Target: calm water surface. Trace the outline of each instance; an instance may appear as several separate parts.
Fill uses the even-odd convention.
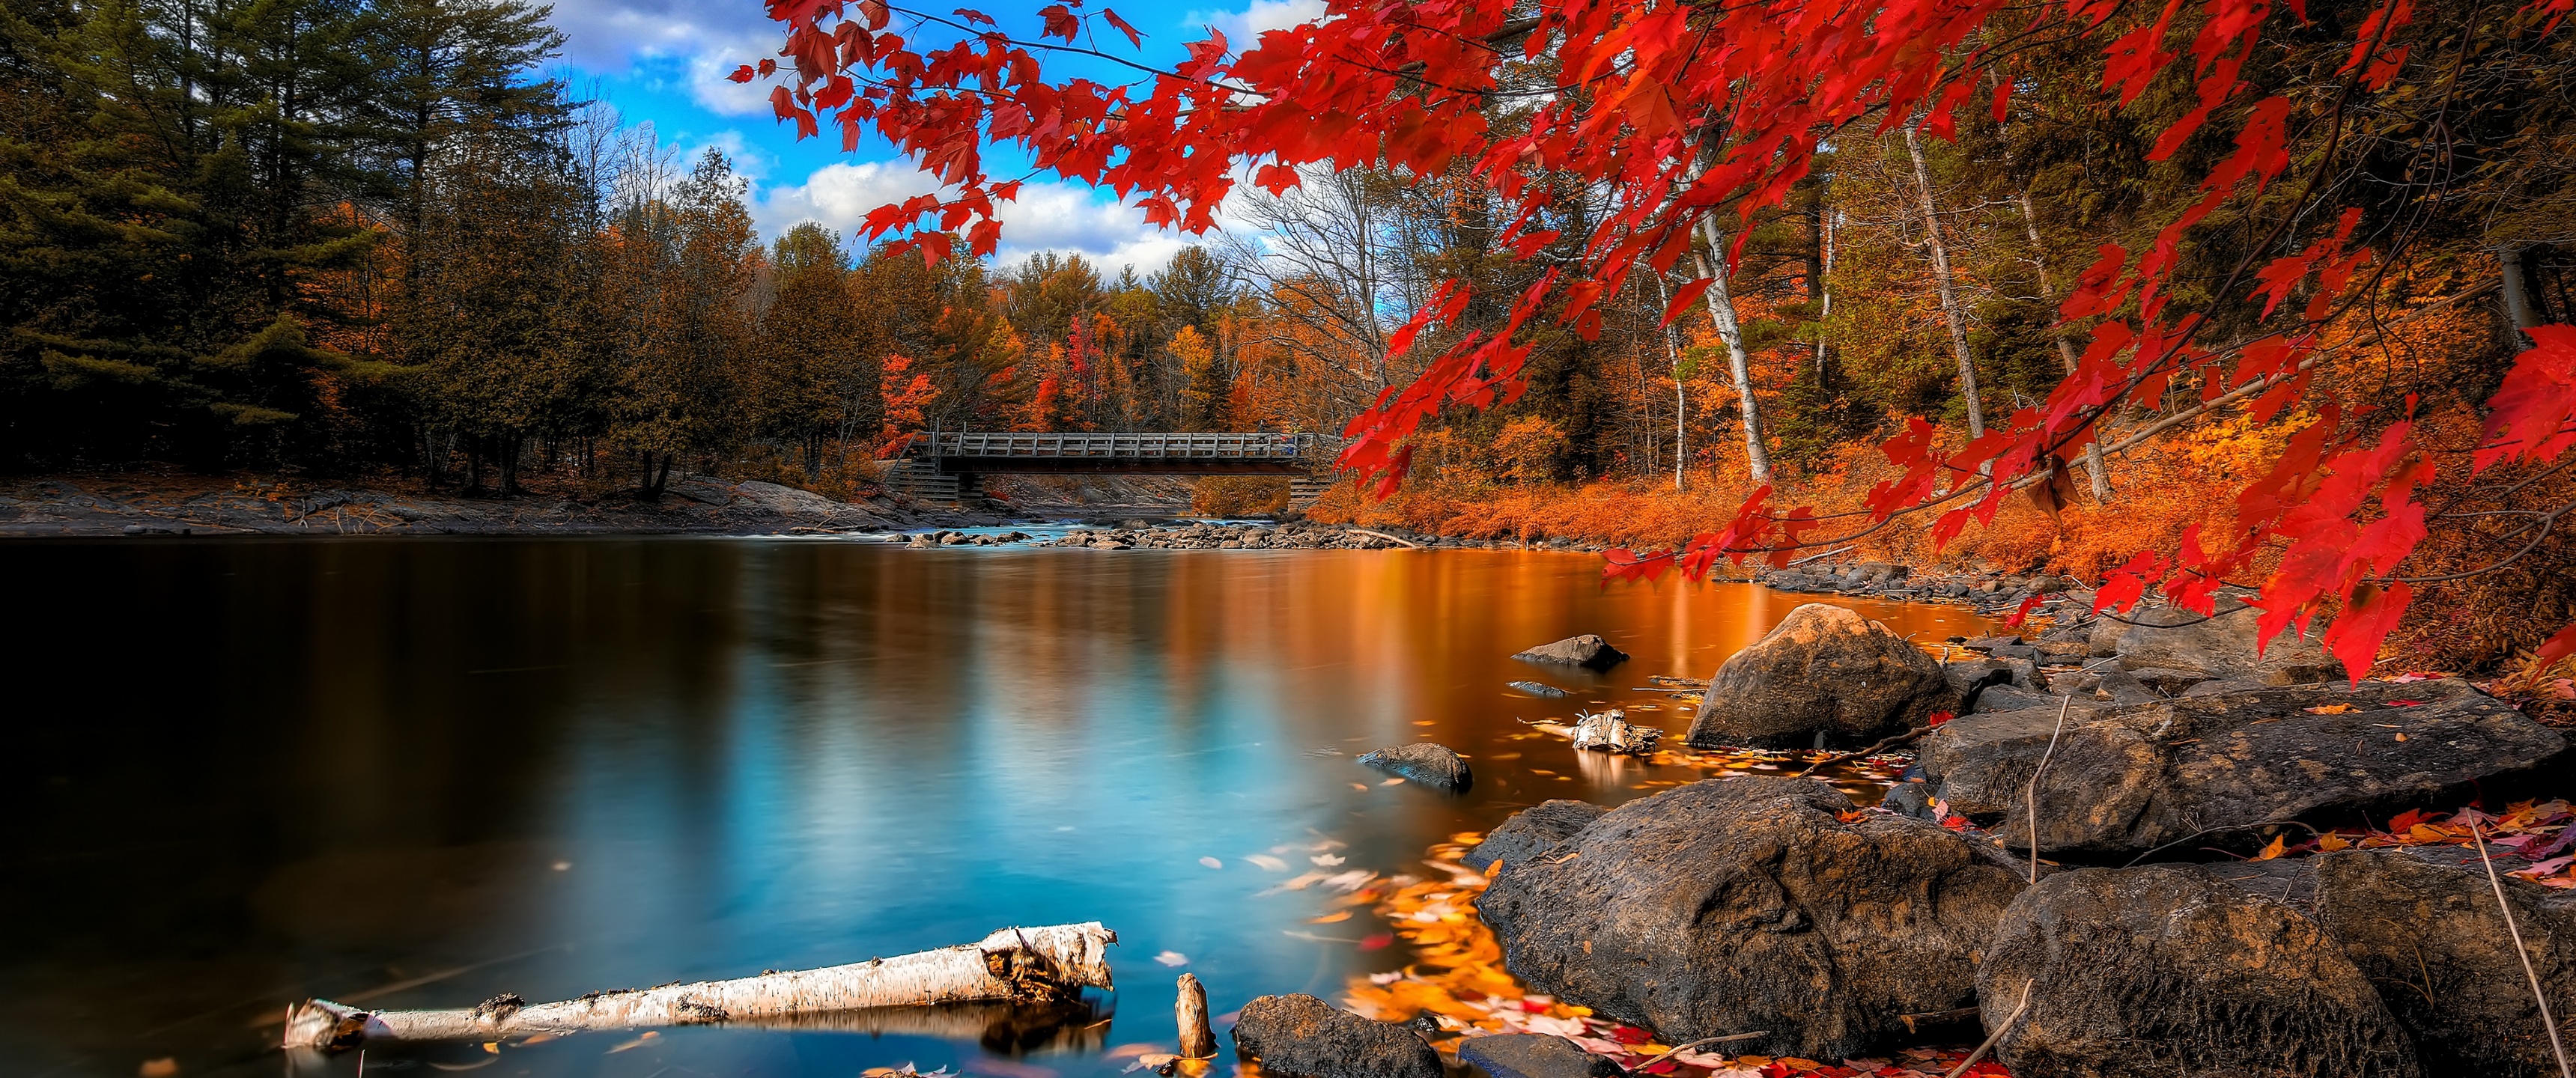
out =
[[[1349,976],[1402,965],[1403,947],[1364,948],[1376,922],[1308,923],[1333,906],[1328,888],[1279,889],[1303,872],[1405,871],[1429,844],[1552,796],[1626,801],[1648,780],[1695,775],[1575,752],[1519,723],[1610,701],[1679,737],[1688,708],[1643,687],[1651,674],[1701,677],[1804,600],[1743,585],[1597,586],[1595,558],[1547,553],[925,551],[819,540],[506,540],[5,544],[6,850],[0,881],[0,1074],[128,1076],[166,1056],[186,1075],[358,1074],[356,1055],[297,1063],[272,1048],[283,1003],[315,995],[387,1007],[456,1007],[512,991],[534,1002],[611,988],[828,965],[975,940],[1001,926],[1101,920],[1119,932],[1117,979],[1088,1028],[996,1013],[865,1022],[845,1029],[679,1029],[636,1045],[609,1033],[523,1047],[370,1051],[365,1071],[581,1076],[834,1075],[908,1062],[1006,1078],[1116,1074],[1109,1046],[1171,1040],[1172,976],[1196,972],[1221,1014],[1264,992],[1336,994]],[[1426,736],[1470,753],[1478,780],[1463,798],[1382,782],[1353,755]],[[1636,656],[1606,677],[1513,663],[1514,650],[1589,630]],[[1977,628],[1964,611],[1851,602],[1898,631],[1938,637]],[[1575,691],[1566,700],[1532,700],[1504,684],[1534,677]]]

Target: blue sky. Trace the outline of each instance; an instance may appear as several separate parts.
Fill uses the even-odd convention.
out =
[[[826,137],[802,140],[772,118],[766,81],[743,86],[722,79],[734,66],[774,55],[783,33],[766,18],[763,0],[555,0],[553,22],[568,38],[562,57],[566,77],[582,92],[602,97],[632,123],[650,122],[662,140],[692,158],[708,145],[724,149],[751,183],[751,210],[765,238],[810,218],[849,236],[869,209],[934,189],[935,185],[881,144],[844,155],[827,124]],[[1123,264],[1143,273],[1161,268],[1191,238],[1146,226],[1139,212],[1079,185],[1031,183],[1007,213],[999,262],[1007,265],[1040,250],[1083,253],[1114,275]],[[1314,18],[1323,11],[1323,0],[1247,0],[1165,3],[1136,0],[1111,6],[1147,36],[1147,59],[1179,55],[1179,47],[1213,25],[1239,45],[1263,29]],[[982,9],[1023,37],[1034,31],[1037,0],[983,1]]]

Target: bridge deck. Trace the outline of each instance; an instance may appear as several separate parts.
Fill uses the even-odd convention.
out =
[[[915,436],[901,456],[924,462],[941,474],[1058,473],[1205,474],[1301,474],[1321,469],[1338,444],[1313,434],[1243,433],[943,433]]]

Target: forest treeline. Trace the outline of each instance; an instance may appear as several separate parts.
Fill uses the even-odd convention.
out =
[[[1005,268],[887,253],[809,222],[762,243],[738,177],[714,151],[690,161],[545,72],[561,41],[538,8],[511,0],[280,0],[180,4],[8,0],[0,85],[0,296],[10,333],[0,364],[0,466],[32,471],[156,461],[339,474],[394,469],[445,485],[509,494],[533,471],[604,477],[655,491],[672,468],[752,467],[843,477],[900,433],[928,427],[1049,430],[1337,430],[1415,370],[1434,342],[1388,356],[1394,326],[1453,277],[1477,297],[1445,333],[1493,326],[1548,258],[1516,259],[1488,192],[1461,168],[1422,176],[1388,164],[1315,172],[1283,197],[1240,188],[1228,233],[1148,273],[1044,254]],[[1418,479],[1453,491],[1606,479],[1675,484],[1836,475],[1909,415],[1973,430],[2042,396],[2073,368],[2078,342],[2056,329],[2057,309],[2104,242],[2142,246],[2224,144],[2152,160],[2146,137],[2194,104],[2187,85],[2160,86],[2135,109],[2025,93],[2002,119],[1963,116],[1955,142],[1899,130],[1838,140],[1786,203],[1605,302],[1598,334],[1530,330],[1530,392],[1499,409],[1458,409],[1413,439]],[[2513,325],[2571,318],[2571,252],[2542,203],[2481,233],[2417,237],[2378,317],[2485,289],[2387,336],[2445,392],[2474,405],[2517,350]],[[2229,443],[2280,436],[2232,412],[2189,430],[2199,441],[2138,484],[2227,456]],[[1591,209],[1571,190],[1557,219],[1518,246],[1580,248]],[[1672,296],[1715,274],[1714,250],[1740,250],[1736,266],[1669,328],[1659,324]],[[2516,141],[2510,117],[2479,113],[2477,135],[2535,157],[2563,149],[2564,136]],[[2096,502],[2120,499],[2130,461],[2085,459],[2081,481]],[[2228,250],[2186,250],[2180,290],[2209,289]],[[2106,442],[2159,419],[2135,414],[2113,422]]]

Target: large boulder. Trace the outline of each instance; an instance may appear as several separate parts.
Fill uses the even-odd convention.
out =
[[[2022,885],[2013,873],[1985,862],[1962,837],[1925,821],[1856,809],[1848,797],[1817,781],[1762,777],[1704,781],[1619,806],[1577,832],[1546,857],[1505,864],[1477,905],[1503,948],[1507,968],[1532,988],[1655,1032],[1671,1043],[1724,1034],[1770,1031],[1740,1051],[1831,1059],[1859,1055],[1884,1037],[1906,1032],[1898,1016],[1961,1008],[1973,993],[1972,969],[2004,908]]]
[[[2023,892],[2007,911],[1977,971],[1979,1005],[1987,1028],[2000,1030],[2027,997],[2027,1012],[2001,1036],[1996,1057],[2018,1078],[2177,1078],[2194,1075],[2258,1078],[2413,1078],[2420,1073],[2408,1040],[2367,977],[2314,920],[2276,899],[2219,879],[2205,866],[2151,865],[2127,869],[2090,869],[2051,876]]]
[[[2252,826],[2300,818],[2338,824],[2465,795],[2472,783],[2531,772],[2565,751],[2564,737],[2458,680],[2291,686],[2206,695],[2071,715],[2036,789],[2041,853],[2122,858],[2207,833],[2240,840],[2259,838]],[[1921,762],[1939,797],[2017,846],[2028,844],[2024,787],[2047,748],[2054,708],[1956,719],[1928,738]]]
[[[1801,605],[1759,641],[1730,657],[1712,677],[1687,739],[1694,746],[1810,747],[1820,744],[1863,745],[1921,724],[1935,711],[1958,711],[1960,700],[1940,662],[1882,626],[1842,607],[1825,604]]]
[[[1499,860],[1508,865],[1521,863],[1546,852],[1603,815],[1607,810],[1600,806],[1578,800],[1552,799],[1512,815],[1461,859],[1468,866],[1482,870]]]
[[[1510,657],[1517,661],[1582,667],[1602,672],[1626,660],[1629,656],[1610,645],[1599,635],[1584,634],[1524,650]]]
[[[2344,850],[2315,858],[2314,916],[2361,972],[2382,986],[2381,996],[2425,1058],[2450,1061],[2449,1072],[2506,1078],[2543,1078],[2560,1074],[2540,1013],[2490,882],[2475,851],[2456,847]],[[2549,888],[2501,874],[2515,865],[2498,867],[2520,933],[2559,1023],[2576,1017],[2576,892]]]
[[[1392,773],[1415,783],[1455,792],[1467,790],[1472,785],[1472,774],[1468,764],[1452,749],[1432,742],[1417,742],[1374,750],[1358,758],[1358,763]]]
[[[1437,1052],[1409,1026],[1376,1022],[1332,1007],[1310,994],[1260,996],[1243,1006],[1231,1033],[1239,1056],[1258,1062],[1263,1073],[1303,1078],[1443,1078],[1444,1070]]]
[[[2175,606],[2141,606],[2121,620],[2105,617],[2093,623],[2089,642],[2095,657],[2116,657],[2117,665],[2126,669],[2152,668],[2186,672],[2212,679],[2244,679],[2275,685],[2314,683],[2345,675],[2340,663],[2325,653],[2315,637],[2286,632],[2257,649],[2257,611],[2236,598],[2218,598],[2211,617]]]

